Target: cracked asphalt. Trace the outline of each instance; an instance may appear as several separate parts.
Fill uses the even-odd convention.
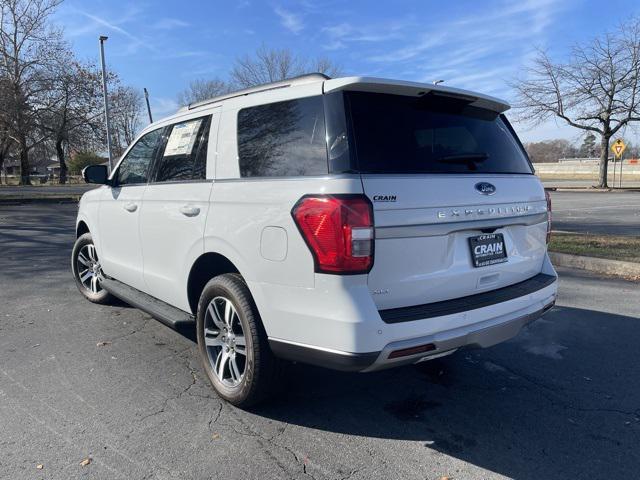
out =
[[[294,364],[288,371],[286,389],[276,401],[251,411],[238,410],[221,401],[209,386],[200,365],[192,331],[175,332],[141,312],[125,305],[97,306],[83,300],[72,281],[69,265],[76,205],[0,206],[0,479],[276,479],[289,478],[342,479],[498,479],[636,478],[640,465],[640,295],[637,283],[599,278],[575,271],[561,270],[559,306],[513,340],[490,349],[461,351],[450,357],[410,367],[371,374],[346,374]]]

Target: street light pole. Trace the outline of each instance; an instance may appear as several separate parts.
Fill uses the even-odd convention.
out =
[[[111,172],[113,168],[112,151],[111,139],[110,132],[111,134],[107,87],[107,81],[104,52],[104,42],[109,38],[106,36],[99,36],[102,75],[103,91],[104,103],[105,119],[108,156],[109,172]]]
[[[150,123],[153,123],[152,115],[150,107],[149,99],[149,95],[147,89],[145,88],[147,87],[143,88],[144,92],[148,114],[149,119]]]

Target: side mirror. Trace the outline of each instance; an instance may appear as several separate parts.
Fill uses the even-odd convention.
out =
[[[91,165],[84,168],[82,172],[82,175],[86,183],[101,184],[108,184],[108,168],[104,165]]]

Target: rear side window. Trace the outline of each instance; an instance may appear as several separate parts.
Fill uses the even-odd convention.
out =
[[[532,174],[530,164],[517,139],[505,119],[497,113],[471,106],[465,99],[429,94],[419,97],[363,92],[347,92],[345,96],[352,123],[351,127],[356,153],[355,163],[359,172],[367,173],[493,173]]]
[[[168,127],[166,134],[166,142],[162,156],[158,159],[155,177],[155,182],[204,180],[206,175],[206,165],[210,117],[204,117],[179,123]]]
[[[163,129],[160,128],[143,135],[129,151],[126,156],[119,165],[117,176],[118,185],[136,184],[147,183],[148,176],[151,163],[159,147]]]
[[[243,109],[238,112],[238,146],[240,173],[242,177],[299,176],[324,175],[328,173],[323,102],[322,97],[317,96],[257,106]]]

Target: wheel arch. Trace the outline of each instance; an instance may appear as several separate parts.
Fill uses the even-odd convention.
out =
[[[78,238],[82,235],[90,232],[89,228],[87,224],[84,220],[80,220],[77,225],[76,228],[76,238]]]
[[[187,295],[190,308],[192,313],[196,313],[200,296],[207,282],[216,276],[227,273],[241,273],[234,263],[228,258],[222,254],[215,252],[207,252],[198,257],[192,266],[189,273],[187,283]]]

